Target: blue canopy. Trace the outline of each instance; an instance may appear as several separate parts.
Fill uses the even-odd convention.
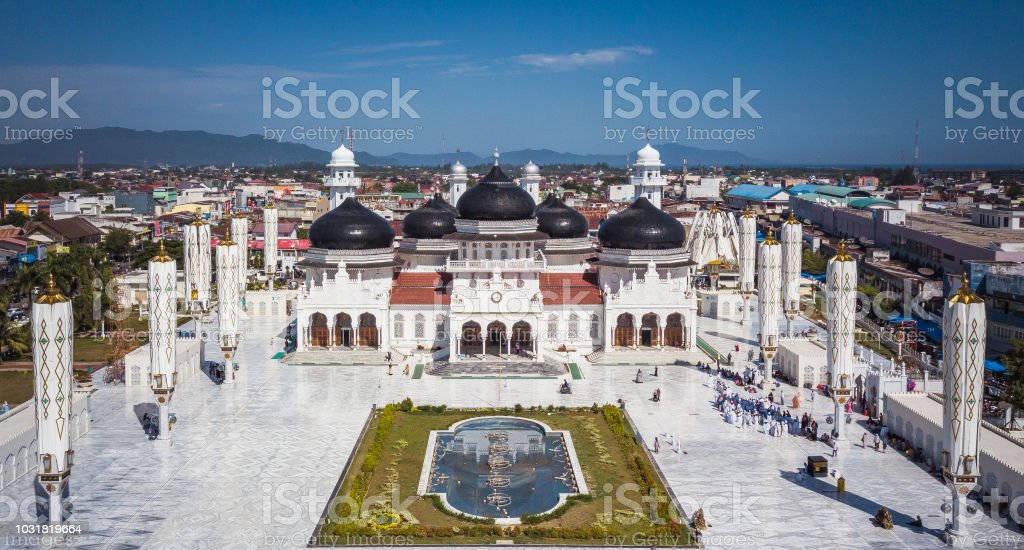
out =
[[[986,360],[985,363],[984,368],[989,371],[994,372],[1003,372],[1006,370],[1005,366],[997,361],[993,360]]]

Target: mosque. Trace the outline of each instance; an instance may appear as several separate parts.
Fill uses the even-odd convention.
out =
[[[333,209],[314,222],[308,234],[312,245],[299,264],[308,275],[295,303],[297,352],[372,350],[430,354],[436,359],[492,358],[506,360],[542,361],[566,350],[611,352],[639,348],[692,348],[696,341],[697,299],[691,281],[696,267],[687,248],[684,226],[659,208],[664,180],[659,153],[648,144],[638,156],[642,161],[635,202],[601,224],[595,244],[584,216],[551,194],[539,202],[539,169],[531,161],[517,181],[502,172],[496,150],[494,166],[475,186],[469,186],[466,168],[457,161],[451,168],[449,201],[438,194],[404,218],[399,247],[390,223],[357,201],[354,154],[343,145],[333,152],[327,183]]]

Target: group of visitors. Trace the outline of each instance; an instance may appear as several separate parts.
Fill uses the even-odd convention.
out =
[[[735,389],[729,386],[721,379],[716,379],[713,386],[716,391],[715,407],[721,411],[726,422],[744,430],[749,426],[760,426],[766,436],[780,437],[785,433],[796,435],[802,432],[801,422],[791,416],[790,411],[766,396],[754,397],[741,397]]]

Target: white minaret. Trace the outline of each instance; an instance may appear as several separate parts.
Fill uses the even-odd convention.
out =
[[[773,385],[772,362],[778,348],[779,328],[779,318],[781,314],[781,246],[779,242],[775,240],[770,228],[766,237],[759,247],[758,260],[758,284],[760,331],[760,346],[765,359],[765,381],[766,387]]]
[[[238,279],[240,291],[244,296],[248,279],[249,241],[248,220],[246,216],[239,211],[231,218],[231,233],[235,241],[240,246],[240,260],[238,263],[239,270]]]
[[[269,285],[269,289],[273,291],[274,275],[277,271],[278,255],[277,242],[278,244],[278,211],[271,197],[268,201],[263,211],[264,221],[264,268],[268,278]]]
[[[51,273],[48,289],[39,295],[32,307],[32,339],[34,374],[34,392],[36,419],[37,463],[38,481],[49,497],[49,523],[61,523],[63,519],[63,499],[73,463],[73,452],[71,448],[71,414],[73,385],[72,364],[74,331],[71,302],[57,290]]]
[[[802,226],[792,211],[788,220],[781,227],[782,259],[783,307],[787,320],[787,336],[793,337],[793,322],[798,314],[800,307],[800,280],[802,265]]]
[[[826,316],[828,339],[827,367],[831,378],[831,386],[835,408],[834,413],[836,440],[845,440],[846,407],[854,387],[853,376],[857,291],[857,268],[855,259],[846,251],[845,242],[841,241],[837,254],[828,261],[826,279]]]
[[[533,199],[535,204],[539,204],[540,200],[540,185],[541,179],[539,167],[530,160],[523,168],[523,174],[519,182],[519,186],[524,190],[528,192]]]
[[[331,154],[331,160],[327,165],[331,172],[325,181],[330,200],[330,208],[334,209],[350,196],[354,198],[361,185],[361,179],[355,176],[354,169],[359,166],[355,163],[355,153],[342,144]]]
[[[206,311],[209,306],[212,274],[211,255],[211,239],[210,226],[202,221],[197,210],[196,219],[191,224],[184,226],[184,261],[186,297],[190,311]]]
[[[458,201],[467,189],[468,181],[467,168],[458,161],[456,161],[451,167],[449,179],[449,203],[457,207]]]
[[[230,234],[217,246],[218,306],[219,337],[225,363],[224,384],[231,384],[234,380],[234,373],[232,361],[233,355],[238,343],[240,300],[239,286],[237,281],[238,269],[237,264],[240,258],[239,246],[232,241]]]
[[[743,300],[743,309],[742,321],[743,325],[750,320],[750,310],[749,303],[751,295],[755,292],[756,246],[756,218],[749,206],[739,218],[738,223],[739,244],[738,249],[738,261],[740,290]]]
[[[645,197],[660,210],[662,202],[663,190],[667,182],[661,171],[663,164],[660,160],[660,153],[648,143],[637,152],[637,159],[633,166],[633,173],[630,177],[630,184],[634,186],[634,192],[635,198]]]
[[[176,355],[177,302],[176,289],[177,267],[175,260],[167,254],[162,240],[159,253],[148,262],[148,274],[149,332],[151,387],[158,406],[159,418],[159,428],[158,439],[165,440],[170,438],[170,430],[168,408],[177,380],[175,361]]]
[[[947,541],[954,546],[964,546],[970,543],[963,520],[967,494],[979,483],[979,441],[981,426],[984,367],[986,344],[986,317],[984,301],[972,292],[965,271],[959,287],[945,304],[943,314],[944,411],[943,416],[943,476],[952,493],[952,521],[946,528]]]

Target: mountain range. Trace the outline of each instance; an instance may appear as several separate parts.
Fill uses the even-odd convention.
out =
[[[59,166],[74,166],[82,150],[86,165],[115,165],[136,166],[164,164],[174,166],[230,165],[249,166],[285,165],[306,163],[327,164],[331,153],[304,144],[264,139],[261,135],[236,136],[197,131],[154,131],[109,127],[93,129],[74,129],[72,139],[50,141],[30,140],[0,145],[0,167]],[[522,165],[530,161],[542,166],[578,164],[589,165],[603,163],[616,167],[625,167],[627,155],[634,156],[636,151],[624,150],[618,154],[581,154],[542,149],[524,149],[500,153],[502,163]],[[470,152],[452,153],[411,153],[397,152],[386,155],[375,155],[362,151],[356,151],[356,162],[364,166],[437,167],[458,160],[468,166],[491,163],[491,155],[482,156]],[[676,143],[655,144],[667,166],[679,167],[685,157],[691,166],[753,164],[763,162],[734,151],[701,149]]]

